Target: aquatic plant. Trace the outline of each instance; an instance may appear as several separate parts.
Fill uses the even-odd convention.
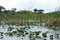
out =
[[[9,32],[9,36],[13,36],[13,33],[11,32]]]
[[[8,36],[13,36],[13,33],[11,32],[6,32],[8,33],[3,33]]]
[[[57,35],[57,39],[59,39],[59,34],[55,34]]]
[[[50,39],[54,40],[53,39],[53,35],[50,35]]]
[[[9,27],[7,31],[12,31],[13,29],[13,27]]]
[[[3,36],[3,32],[0,32],[0,36]]]
[[[39,38],[39,34],[41,34],[39,32],[35,32],[35,37],[38,38]]]
[[[15,35],[17,34],[17,31],[15,31],[11,32]]]
[[[42,35],[45,39],[47,37],[47,33],[42,33]]]
[[[8,21],[4,23],[8,24],[6,25],[8,25],[12,24]]]
[[[25,35],[29,34],[26,30],[25,32]]]
[[[16,35],[25,36],[24,31],[25,33],[25,28],[20,28],[22,29],[17,29],[17,33],[19,34]]]
[[[34,32],[30,32],[29,37],[29,38],[33,38],[34,36]]]
[[[3,39],[3,36],[1,36],[0,39]]]
[[[39,32],[35,32],[37,31],[33,32],[30,32],[29,36],[30,40],[33,40],[31,39],[36,40],[36,38],[42,38],[39,36]]]

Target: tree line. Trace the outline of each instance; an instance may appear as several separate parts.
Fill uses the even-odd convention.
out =
[[[0,6],[0,13],[11,13],[9,12],[15,13],[17,9],[15,8],[10,9],[12,10],[6,10],[6,8],[2,6]],[[35,8],[36,9],[33,9],[34,12],[39,13],[43,13],[45,11],[43,9],[39,9],[39,10]]]

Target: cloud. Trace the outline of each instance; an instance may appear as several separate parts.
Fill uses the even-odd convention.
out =
[[[25,10],[23,9],[27,10],[31,10],[35,8],[39,9],[43,9],[47,11],[54,11],[56,7],[59,7],[60,5],[60,0],[0,0],[0,5],[4,6],[6,9],[10,9],[13,8],[13,7],[18,9],[19,10]]]

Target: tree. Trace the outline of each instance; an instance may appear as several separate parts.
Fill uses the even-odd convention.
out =
[[[16,10],[16,8],[12,8],[12,11],[15,12]]]
[[[6,13],[4,14],[8,13],[8,10],[4,10],[3,13]]]
[[[16,8],[12,8],[10,11],[11,14],[14,15],[15,15],[16,11]]]
[[[5,9],[3,6],[0,6],[0,14],[4,8]]]
[[[41,13],[45,10],[41,9],[37,11],[39,12],[37,13]]]
[[[34,12],[37,12],[37,9],[34,9]]]

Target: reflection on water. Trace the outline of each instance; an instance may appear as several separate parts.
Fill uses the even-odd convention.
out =
[[[60,40],[60,30],[52,30],[52,29],[49,29],[45,27],[41,27],[41,26],[16,26],[15,24],[14,26],[10,25],[8,26],[8,25],[0,25],[0,40]],[[9,33],[8,35],[5,35],[5,33]],[[10,35],[9,37],[8,35]],[[9,32],[10,32],[10,33]],[[12,33],[13,32],[13,33]],[[12,36],[13,35],[13,36]]]

